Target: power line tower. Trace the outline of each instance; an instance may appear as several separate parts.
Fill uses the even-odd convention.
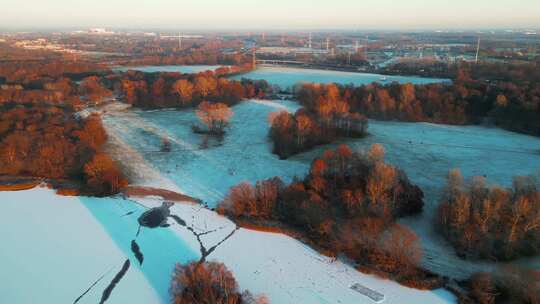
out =
[[[364,56],[367,61],[368,56],[369,40],[368,35],[367,34],[365,40],[364,55]]]
[[[254,71],[257,67],[256,58],[256,48],[252,48],[252,68]]]
[[[477,64],[479,59],[480,43],[481,39],[480,41],[480,37],[478,37],[477,47],[476,52],[475,60],[475,64]]]
[[[179,33],[178,37],[179,49],[180,51],[182,48],[182,33]]]
[[[328,36],[326,39],[326,50],[328,53],[330,46],[330,40]]]

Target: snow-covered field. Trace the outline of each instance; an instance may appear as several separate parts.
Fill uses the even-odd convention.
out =
[[[451,81],[447,79],[431,78],[427,78],[411,76],[388,76],[377,74],[334,71],[315,69],[307,69],[284,67],[274,67],[262,66],[251,72],[232,77],[236,79],[246,78],[256,80],[267,80],[270,84],[279,86],[280,88],[285,89],[293,87],[295,84],[303,82],[324,83],[330,83],[362,85],[377,82],[385,84],[394,82],[405,83],[409,82],[415,84],[422,84],[444,82]]]
[[[269,113],[284,109],[295,110],[299,106],[292,102],[249,101],[235,107],[230,129],[222,144],[217,147],[215,142],[209,141],[210,149],[202,149],[204,137],[193,133],[190,126],[198,120],[192,111],[177,111],[173,110],[151,111],[108,111],[103,120],[109,131],[133,148],[136,152],[121,152],[124,157],[141,155],[158,171],[179,186],[185,194],[201,199],[213,206],[226,194],[230,187],[244,181],[254,181],[281,175],[288,182],[294,175],[303,176],[309,166],[308,162],[293,159],[286,161],[281,161],[274,155],[270,153],[267,135],[269,126],[267,120]],[[163,137],[168,138],[172,145],[172,153],[159,153]]]
[[[0,192],[0,220],[4,226],[1,233],[5,244],[0,252],[1,275],[0,296],[1,303],[35,303],[38,298],[41,303],[72,303],[80,297],[77,303],[98,303],[105,289],[128,258],[131,266],[112,292],[107,303],[168,303],[168,289],[171,271],[176,262],[187,262],[199,259],[200,244],[191,231],[169,219],[170,228],[143,229],[136,238],[137,218],[147,208],[159,206],[163,199],[157,198],[108,199],[61,197],[45,187],[17,192]],[[227,239],[213,251],[207,260],[223,262],[233,271],[242,289],[247,289],[257,294],[265,294],[274,303],[375,303],[371,299],[350,288],[358,283],[384,296],[383,303],[453,303],[454,297],[443,289],[432,292],[414,290],[401,286],[396,283],[360,273],[347,265],[322,256],[296,240],[283,235],[239,229],[231,221],[197,205],[185,203],[173,205],[171,213],[180,217],[197,233],[207,233],[200,237],[203,245],[208,249]],[[142,267],[138,263],[130,249],[132,240],[136,240],[144,257]]]
[[[104,116],[104,124],[116,140],[114,154],[126,160],[132,157],[137,161],[125,162],[134,167],[131,171],[147,172],[142,175],[137,175],[136,184],[156,186],[156,171],[162,174],[158,183],[169,190],[178,191],[203,199],[212,206],[219,201],[232,185],[245,180],[253,181],[277,175],[289,180],[295,175],[303,175],[310,165],[304,159],[281,161],[270,153],[266,135],[268,128],[266,118],[270,112],[285,109],[293,111],[298,107],[294,102],[248,101],[236,107],[231,129],[221,146],[212,146],[208,149],[200,148],[202,138],[192,133],[190,127],[195,118],[192,111],[163,110],[159,111],[107,110]],[[171,209],[171,213],[177,215],[198,233],[211,232],[201,237],[203,245],[207,249],[217,244],[233,232],[231,237],[218,246],[208,259],[224,262],[234,273],[242,288],[260,294],[266,294],[273,303],[374,303],[371,299],[350,288],[355,284],[360,284],[384,295],[384,303],[451,303],[455,300],[447,291],[424,292],[403,287],[393,282],[378,279],[373,276],[363,274],[340,262],[332,262],[301,243],[285,235],[258,232],[242,229],[235,231],[236,227],[232,222],[207,209],[188,204],[176,204]],[[191,231],[169,219],[171,230],[187,243],[192,251],[199,250],[200,244]],[[137,202],[148,207],[158,207],[162,200],[158,198],[136,198]],[[173,153],[159,153],[162,137],[167,137],[173,145]]]
[[[88,210],[82,202],[85,198],[63,197],[55,195],[54,191],[44,188],[36,188],[31,190],[16,192],[0,192],[0,238],[2,242],[0,253],[0,303],[28,304],[35,303],[72,303],[103,275],[101,279],[77,303],[99,303],[104,290],[129,256],[121,249],[98,219]],[[133,261],[129,270],[110,296],[108,303],[157,303],[162,300],[146,276]],[[101,204],[107,206],[112,218],[117,214],[117,206],[111,201],[92,199],[96,205]],[[122,218],[115,217],[120,222],[118,226],[122,227]]]
[[[455,303],[455,297],[445,290],[421,291],[404,287],[394,282],[377,278],[371,275],[362,274],[344,263],[322,256],[302,243],[285,235],[238,229],[234,223],[210,210],[191,204],[176,204],[170,209],[172,214],[177,215],[198,233],[204,234],[201,238],[202,245],[208,249],[223,241],[208,258],[208,260],[222,262],[233,272],[241,288],[249,290],[253,293],[266,295],[272,303],[294,304],[299,303],[376,303],[368,297],[350,288],[355,284],[360,284],[383,295],[385,299],[378,303]],[[193,233],[169,219],[170,227],[181,239],[189,243],[193,251],[201,247]],[[158,207],[163,200],[157,198],[137,198],[138,202],[149,207]]]
[[[200,244],[192,231],[169,218],[171,226],[153,229],[143,228],[137,237],[137,218],[148,208],[159,206],[163,200],[158,197],[134,198],[77,198],[56,196],[51,190],[39,188],[20,192],[0,192],[0,234],[4,245],[0,251],[0,303],[35,303],[37,296],[42,303],[72,303],[98,280],[77,303],[97,303],[108,285],[128,258],[132,265],[113,291],[108,303],[167,303],[170,274],[175,263],[199,260],[201,243],[207,249],[217,246],[207,259],[223,262],[233,271],[241,287],[257,294],[266,294],[273,303],[376,303],[372,299],[354,290],[373,291],[372,295],[384,294],[383,303],[454,303],[456,298],[444,290],[426,292],[407,288],[390,281],[359,273],[346,264],[326,258],[296,240],[283,235],[239,229],[232,222],[201,206],[184,203],[174,205],[170,210],[197,233],[203,233]],[[191,133],[191,124],[196,121],[193,111],[160,110],[146,112],[118,107],[105,108],[104,123],[111,137],[109,149],[132,172],[134,184],[158,187],[181,192],[202,199],[212,207],[224,196],[230,187],[242,181],[254,181],[279,175],[286,181],[305,174],[312,159],[327,147],[323,147],[283,161],[271,154],[271,145],[267,138],[269,113],[280,110],[294,111],[299,106],[293,102],[252,100],[234,106],[235,117],[223,143],[205,142],[204,137]],[[457,277],[464,276],[473,271],[493,267],[490,263],[466,262],[456,257],[451,248],[432,231],[431,223],[448,169],[460,167],[465,176],[486,175],[489,180],[505,186],[510,185],[512,175],[533,173],[540,168],[540,139],[492,128],[451,126],[427,124],[371,121],[369,138],[346,142],[357,148],[367,147],[373,143],[384,143],[388,160],[404,169],[414,183],[420,185],[426,194],[426,207],[423,216],[402,220],[420,235],[426,257],[423,263],[430,269]],[[141,267],[132,251],[134,239],[145,257]],[[171,140],[173,152],[159,153],[164,136]],[[539,267],[539,258],[516,262],[532,267]]]
[[[193,73],[197,73],[207,71],[213,71],[221,67],[217,65],[165,65],[163,66],[142,66],[126,67],[116,68],[115,71],[125,72],[130,70],[134,70],[148,73],[165,72],[177,72],[190,74]]]
[[[295,176],[302,176],[306,173],[313,158],[329,147],[322,147],[284,161],[271,154],[271,145],[267,140],[268,126],[267,117],[269,113],[285,109],[293,112],[299,105],[288,101],[265,101],[257,100],[245,102],[234,107],[235,116],[223,144],[205,149],[200,147],[203,138],[191,132],[190,125],[197,120],[193,111],[162,110],[158,111],[132,111],[111,113],[104,118],[107,125],[118,132],[120,137],[141,154],[158,171],[181,187],[182,192],[203,199],[212,207],[225,195],[230,187],[244,181],[254,181],[280,175],[287,182]],[[386,147],[388,160],[405,170],[413,182],[419,185],[426,194],[426,205],[424,213],[419,217],[406,218],[401,221],[413,228],[421,237],[425,254],[424,265],[437,272],[455,277],[462,278],[475,271],[493,269],[494,263],[488,263],[464,261],[456,256],[450,246],[433,231],[432,222],[448,170],[460,167],[465,177],[484,174],[490,182],[510,187],[513,175],[535,174],[540,168],[540,139],[499,129],[476,126],[453,126],[424,123],[411,123],[370,121],[370,137],[345,142],[356,148],[366,148],[374,143],[381,143]],[[173,152],[164,154],[159,152],[162,136],[169,137],[173,143]],[[540,259],[525,259],[514,262],[531,267],[539,267]]]

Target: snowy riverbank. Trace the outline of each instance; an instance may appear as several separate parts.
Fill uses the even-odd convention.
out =
[[[65,197],[56,195],[53,190],[45,188],[37,188],[29,190],[12,192],[0,192],[0,215],[2,247],[0,251],[0,303],[72,303],[80,296],[78,303],[99,303],[105,290],[126,260],[126,256],[99,222],[77,197]],[[137,266],[133,265],[111,294],[108,303],[139,303],[144,304],[161,302],[159,296],[146,277]]]

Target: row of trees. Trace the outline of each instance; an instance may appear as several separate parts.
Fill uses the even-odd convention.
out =
[[[454,80],[475,80],[493,82],[491,81],[510,82],[520,85],[528,83],[538,83],[540,80],[540,73],[537,67],[539,61],[527,63],[511,63],[489,62],[472,63],[462,62],[451,64],[434,60],[425,60],[413,60],[401,61],[384,67],[380,72],[384,74],[401,75],[418,75],[428,77],[435,77],[448,78]]]
[[[9,102],[24,103],[39,103],[76,106],[81,106],[84,101],[95,103],[101,102],[103,99],[112,97],[113,93],[106,85],[106,79],[98,76],[90,76],[82,79],[79,84],[66,77],[55,78],[45,77],[37,79],[30,83],[24,85],[20,84],[6,85],[0,90],[0,104]]]
[[[269,118],[271,126],[270,133],[270,137],[274,144],[274,152],[282,158],[286,158],[297,153],[307,150],[317,145],[330,143],[343,136],[348,137],[361,137],[367,135],[368,121],[366,117],[356,112],[351,112],[348,104],[340,98],[337,87],[333,85],[311,85],[311,87],[320,87],[326,93],[318,97],[316,101],[297,111],[294,115],[285,111],[277,113],[272,113]]]
[[[236,81],[217,76],[213,73],[202,73],[195,75],[181,75],[177,73],[170,73],[148,74],[137,72],[130,72],[122,75],[119,79],[114,79],[124,101],[133,105],[145,108],[176,107],[180,108],[196,106],[203,101],[220,102],[232,105],[245,98],[263,98],[269,90],[269,85],[264,81],[252,81],[248,80]]]
[[[344,254],[355,262],[362,269],[388,275],[401,282],[412,286],[428,288],[441,282],[437,280],[429,281],[429,275],[418,267],[422,254],[417,236],[409,229],[394,222],[399,217],[421,212],[423,205],[423,193],[418,187],[410,183],[405,173],[384,161],[384,149],[379,145],[374,145],[368,152],[354,152],[345,144],[334,150],[329,150],[313,162],[309,174],[302,180],[296,180],[287,186],[278,178],[257,182],[255,186],[248,183],[243,183],[230,189],[228,194],[218,207],[218,212],[240,222],[264,226],[275,225],[296,231],[307,241],[326,253],[335,256]]]
[[[177,304],[265,304],[269,303],[265,296],[255,297],[248,291],[240,292],[238,289],[238,285],[232,273],[228,270],[224,264],[215,262],[209,262],[201,263],[193,262],[185,265],[177,264],[173,272],[171,286],[170,290],[172,298],[172,303]]]
[[[102,150],[107,137],[99,116],[93,115],[85,119],[76,118],[71,109],[63,107],[40,105],[22,105],[6,104],[0,107],[0,174],[7,175],[41,177],[57,180],[64,179],[75,181],[82,184],[84,189],[94,194],[105,195],[116,193],[127,183],[115,164]]]
[[[117,63],[124,65],[195,65],[199,64],[212,65],[226,65],[239,66],[251,63],[251,55],[247,55],[239,52],[225,54],[218,49],[211,50],[213,49],[194,49],[179,53],[144,55],[136,55],[126,60],[121,60]]]
[[[8,82],[28,84],[43,77],[51,77],[56,78],[79,75],[84,75],[101,71],[106,69],[105,65],[97,64],[89,61],[57,59],[43,60],[17,60],[0,63],[0,77],[4,77]]]
[[[456,249],[459,255],[472,258],[476,258],[506,260],[525,255],[533,255],[540,252],[540,192],[534,179],[530,177],[515,177],[511,190],[494,186],[490,188],[483,177],[475,177],[466,185],[459,170],[454,170],[449,173],[448,181],[438,215],[437,228],[450,242]]]
[[[376,83],[359,87],[351,86],[304,84],[295,91],[295,97],[307,108],[312,111],[320,111],[324,103],[320,102],[330,96],[334,96],[348,105],[351,112],[364,114],[371,118],[382,119],[395,119],[405,121],[425,121],[437,123],[458,124],[480,123],[490,121],[499,126],[515,131],[540,136],[540,83],[533,81],[483,81],[471,80],[469,75],[465,74],[458,77],[454,83],[450,84],[445,83],[418,85],[393,83],[385,86]]]

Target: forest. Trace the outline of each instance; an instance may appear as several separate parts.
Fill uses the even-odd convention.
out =
[[[511,189],[506,189],[496,186],[488,186],[484,177],[474,177],[466,184],[459,170],[454,170],[449,173],[447,185],[438,212],[437,229],[453,245],[460,256],[468,258],[503,260],[508,260],[524,256],[531,256],[540,253],[540,191],[533,177],[515,177]]]
[[[273,152],[283,159],[295,154],[305,151],[317,145],[326,144],[333,142],[340,137],[362,137],[367,134],[368,122],[366,117],[358,113],[351,112],[348,104],[341,100],[338,87],[334,85],[312,85],[312,87],[317,87],[326,92],[317,98],[315,106],[302,108],[293,114],[284,111],[277,113],[273,113],[269,118],[271,126],[269,133],[270,138],[273,142]]]
[[[184,75],[177,73],[158,73],[150,74],[133,71],[117,76],[113,76],[110,80],[115,88],[120,92],[121,98],[124,102],[143,108],[162,108],[171,107],[180,108],[197,107],[202,101],[207,101],[215,103],[224,103],[230,106],[235,104],[245,98],[263,98],[269,89],[269,84],[265,81],[253,81],[245,79],[241,81],[231,80],[218,76],[212,72]]]
[[[251,55],[247,55],[237,52],[229,54],[224,54],[218,49],[210,49],[207,47],[202,47],[176,54],[164,55],[158,54],[133,56],[127,60],[121,60],[117,62],[118,64],[135,66],[142,65],[195,65],[199,64],[212,65],[239,66],[251,63],[252,59]]]
[[[540,85],[538,71],[533,71],[531,77],[524,77],[530,68],[510,67],[503,71],[501,65],[496,65],[482,68],[476,68],[471,71],[460,69],[456,78],[452,84],[441,83],[437,84],[418,85],[393,83],[388,85],[383,85],[376,83],[357,87],[350,85],[346,86],[334,85],[322,86],[314,84],[305,84],[295,90],[295,97],[303,106],[312,111],[317,111],[321,105],[319,101],[337,88],[339,99],[346,103],[352,113],[360,113],[370,118],[385,120],[395,120],[417,122],[421,121],[426,122],[450,124],[490,124],[513,131],[532,135],[540,136]]]
[[[224,200],[217,207],[218,212],[231,218],[241,225],[266,229],[273,229],[292,234],[330,256],[345,255],[353,261],[358,269],[388,277],[408,286],[425,289],[429,289],[441,286],[442,280],[418,267],[422,254],[418,237],[409,229],[395,222],[400,217],[421,213],[423,206],[423,192],[409,181],[406,173],[384,161],[384,148],[380,145],[373,145],[369,151],[354,152],[347,145],[341,145],[335,150],[329,150],[313,161],[309,174],[303,180],[297,179],[287,186],[278,178],[260,181],[255,184],[243,183],[231,188]]]
[[[98,195],[108,195],[118,193],[122,187],[126,186],[127,182],[112,159],[104,153],[103,149],[107,136],[98,115],[92,115],[85,119],[75,117],[73,110],[68,107],[63,107],[33,104],[33,105],[10,104],[0,105],[0,175],[40,177],[53,180],[53,184],[63,180],[84,193]]]

